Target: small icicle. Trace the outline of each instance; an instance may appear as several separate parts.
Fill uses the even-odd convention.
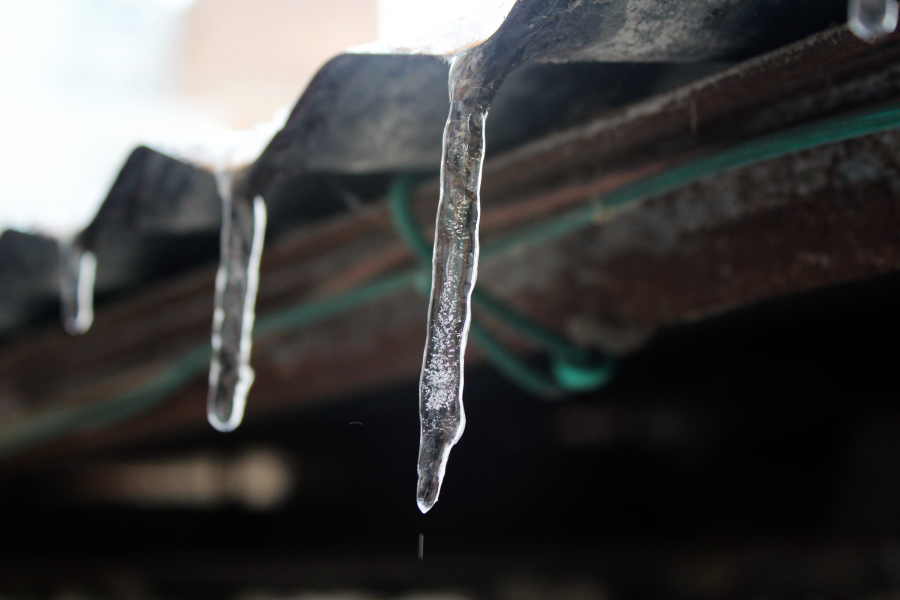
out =
[[[220,265],[217,273],[212,336],[212,356],[209,379],[210,384],[207,413],[210,424],[219,431],[232,431],[241,423],[248,393],[254,379],[254,373],[249,364],[261,257],[266,226],[266,205],[259,195],[252,201],[246,196],[236,192],[231,173],[220,172],[216,176],[223,207]]]
[[[860,38],[868,42],[873,42],[895,31],[898,23],[898,0],[849,0],[848,9],[848,25],[852,32]]]
[[[432,286],[428,317],[428,331],[420,381],[420,447],[418,461],[417,503],[423,514],[431,509],[438,498],[450,451],[462,434],[466,424],[462,398],[464,356],[470,321],[470,301],[477,274],[479,245],[478,234],[481,174],[485,145],[484,130],[485,122],[494,93],[521,54],[517,53],[501,58],[489,57],[491,49],[480,45],[452,59],[449,78],[450,110],[444,132],[440,198],[438,206],[433,261]]]
[[[67,241],[59,240],[61,317],[65,330],[72,335],[81,335],[88,331],[92,324],[93,318],[93,304],[94,286],[97,262],[94,253],[84,250],[78,242],[69,240]]]

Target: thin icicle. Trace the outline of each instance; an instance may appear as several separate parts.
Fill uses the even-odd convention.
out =
[[[229,173],[217,173],[216,178],[222,200],[223,212],[220,265],[217,273],[212,336],[212,356],[209,379],[208,418],[213,427],[221,431],[232,431],[241,423],[248,393],[254,379],[254,373],[249,363],[259,275],[259,267],[266,227],[266,205],[259,195],[252,201],[246,196],[234,193],[232,177]]]
[[[59,245],[61,318],[67,332],[73,335],[79,335],[85,333],[91,327],[93,320],[93,304],[94,286],[97,264],[95,255],[91,252],[84,250],[78,242],[60,240]]]
[[[420,381],[420,447],[418,461],[417,503],[423,514],[432,508],[438,498],[450,451],[462,434],[465,426],[465,416],[462,398],[464,357],[470,321],[470,301],[477,274],[479,244],[478,237],[481,173],[485,147],[484,130],[485,122],[494,93],[512,66],[512,58],[501,63],[487,59],[488,49],[477,47],[454,58],[451,64],[449,81],[450,111],[444,131],[440,197],[437,214],[431,293],[428,317],[428,332]]]
[[[898,23],[898,0],[849,0],[848,7],[848,25],[855,35],[868,42],[873,42],[894,32]]]

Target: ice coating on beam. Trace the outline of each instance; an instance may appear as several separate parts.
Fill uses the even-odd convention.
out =
[[[93,321],[93,297],[97,262],[94,254],[83,249],[79,243],[71,241],[59,241],[61,320],[66,331],[72,335],[81,335],[88,331]]]
[[[247,129],[235,130],[220,126],[199,128],[191,133],[184,140],[152,143],[145,144],[154,150],[195,166],[216,173],[233,172],[247,167],[257,160],[276,134],[286,125],[290,112],[290,107],[285,106],[278,109],[268,121],[259,123]]]
[[[254,372],[250,365],[253,325],[255,317],[255,306],[259,277],[259,267],[266,227],[266,205],[259,195],[251,201],[248,196],[234,193],[233,176],[226,172],[218,172],[216,178],[223,205],[223,216],[221,238],[220,265],[217,274],[213,317],[212,346],[207,413],[210,424],[219,431],[231,431],[241,424],[249,391],[254,379]]]
[[[387,13],[380,29],[378,41],[348,48],[345,52],[357,54],[418,54],[450,57],[483,43],[493,35],[503,23],[516,3],[516,0],[469,0],[446,3],[399,2],[393,1],[379,6],[379,11]],[[404,18],[396,18],[402,13]]]

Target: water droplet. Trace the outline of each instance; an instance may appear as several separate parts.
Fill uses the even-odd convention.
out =
[[[73,335],[79,335],[85,333],[91,327],[93,320],[93,297],[97,262],[94,254],[83,249],[79,243],[70,241],[59,241],[60,274],[61,318],[67,332]]]
[[[860,38],[869,42],[875,41],[895,31],[898,21],[898,5],[897,0],[850,0],[848,6],[848,24],[851,31]]]
[[[232,431],[241,423],[248,394],[255,375],[249,364],[261,257],[266,225],[266,205],[259,195],[251,201],[247,196],[235,193],[231,174],[219,172],[216,177],[223,205],[220,264],[217,274],[212,333],[212,356],[209,379],[209,391],[207,413],[210,424],[219,431]]]

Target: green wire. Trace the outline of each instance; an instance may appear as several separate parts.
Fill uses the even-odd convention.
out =
[[[544,399],[555,400],[565,396],[568,392],[595,389],[608,383],[615,363],[613,359],[597,356],[570,343],[565,339],[547,330],[531,320],[499,302],[477,287],[472,294],[473,302],[516,331],[542,346],[552,354],[554,367],[551,378],[510,352],[472,317],[470,324],[470,334],[494,365],[510,379],[530,394]],[[419,260],[426,265],[430,265],[432,258],[432,250],[422,233],[410,208],[409,200],[416,180],[409,176],[396,179],[389,192],[389,202],[395,227]]]
[[[423,265],[430,265],[432,260],[432,250],[421,231],[409,207],[409,198],[416,182],[416,177],[406,176],[396,178],[389,192],[389,202],[395,228]],[[484,292],[476,288],[473,292],[473,299],[481,306],[535,341],[553,351],[561,354],[582,353],[582,349],[574,348],[567,342],[528,319],[510,310]]]
[[[254,328],[254,336],[263,336],[285,330],[296,329],[347,311],[359,305],[378,301],[414,287],[417,282],[422,279],[422,273],[418,271],[409,271],[387,277],[338,295],[304,303],[259,318]]]
[[[472,339],[495,367],[508,378],[533,395],[545,400],[559,400],[567,394],[556,382],[543,374],[540,370],[532,368],[526,363],[511,353],[474,319],[471,319],[469,332]]]
[[[484,258],[504,253],[518,247],[538,245],[595,223],[599,212],[619,208],[678,188],[707,177],[785,155],[900,127],[900,102],[887,105],[775,133],[693,161],[618,189],[585,206],[483,245],[481,253]],[[67,432],[99,427],[149,410],[207,368],[210,350],[205,343],[177,359],[153,381],[127,394],[104,400],[87,407],[54,409],[0,426],[0,455],[51,439]],[[305,303],[264,316],[258,320],[257,334],[264,335],[290,328],[302,327],[368,302],[373,302],[424,284],[428,274],[419,268],[365,285],[333,297]],[[580,377],[589,386],[591,377],[579,372],[575,364],[554,362],[554,371],[573,369],[568,375],[574,384]],[[486,343],[477,326],[470,331],[485,353],[491,353],[490,339]],[[500,365],[505,359],[493,357],[494,364]],[[422,249],[413,247],[419,257]]]
[[[696,159],[658,174],[622,187],[598,198],[587,205],[570,211],[558,217],[519,231],[484,245],[481,254],[488,256],[506,253],[519,247],[539,245],[594,223],[602,213],[671,191],[708,177],[790,154],[867,135],[888,131],[900,127],[900,102],[853,113],[848,115],[793,128],[753,140],[705,157]]]
[[[187,383],[208,366],[212,354],[209,346],[203,345],[187,353],[164,369],[159,375],[146,385],[126,394],[85,406],[57,408],[38,416],[29,418],[27,426],[16,426],[15,421],[0,429],[0,456],[53,439],[64,433],[71,432],[99,430],[106,426],[143,412],[158,404]]]
[[[418,180],[416,176],[402,176],[394,179],[388,194],[389,204],[395,228],[402,238],[413,252],[416,258],[424,265],[430,265],[432,261],[432,247],[425,239],[411,211],[408,200]]]

